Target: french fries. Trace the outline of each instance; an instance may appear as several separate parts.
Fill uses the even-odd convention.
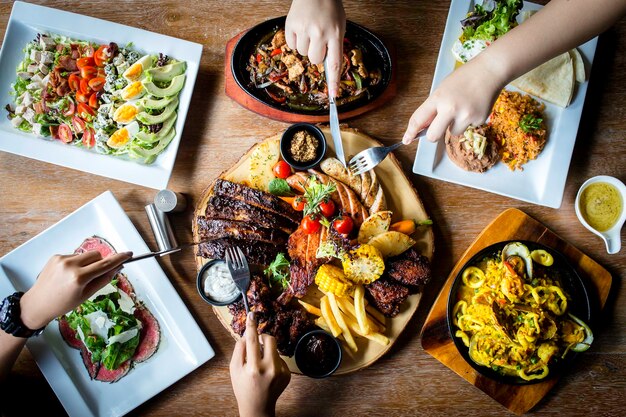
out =
[[[344,316],[341,312],[337,303],[335,295],[330,292],[327,296],[329,301],[332,312],[337,323],[341,329],[344,337],[348,346],[353,352],[357,352],[358,349],[349,328],[345,323]]]
[[[330,292],[321,291],[326,294],[320,298],[320,308],[301,300],[297,300],[307,312],[317,317],[314,322],[318,327],[330,333],[348,346],[347,353],[354,354],[359,350],[354,336],[362,337],[384,346],[389,344],[390,340],[383,334],[386,330],[384,316],[368,304],[364,296],[365,291],[363,285],[357,285],[355,289],[354,298],[347,296],[340,297]]]
[[[322,316],[321,310],[319,308],[312,305],[301,300],[297,301],[304,307],[307,312],[313,315],[318,316]]]
[[[369,325],[366,314],[364,302],[364,288],[362,285],[358,285],[355,289],[354,298],[354,304],[355,316],[359,325],[360,330],[362,334],[369,334],[370,330]]]
[[[331,308],[327,295],[320,300],[320,308],[322,316],[330,329],[333,336],[337,337],[342,334],[342,330],[336,321]]]

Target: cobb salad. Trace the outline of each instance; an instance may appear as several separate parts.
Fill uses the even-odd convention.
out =
[[[100,44],[68,38],[60,35],[41,33],[24,47],[24,58],[17,67],[17,78],[12,87],[14,102],[6,106],[12,125],[19,130],[52,140],[57,140],[70,145],[91,149],[103,154],[114,155],[126,155],[132,159],[147,164],[151,164],[176,136],[175,126],[180,93],[185,83],[186,63],[161,54],[142,54],[130,44],[122,48],[115,43]]]

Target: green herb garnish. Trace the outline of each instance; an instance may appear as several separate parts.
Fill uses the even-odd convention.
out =
[[[532,114],[527,114],[520,120],[519,125],[522,131],[526,133],[530,133],[534,131],[539,130],[543,121],[543,119],[536,116]]]
[[[315,176],[311,176],[308,180],[305,186],[304,198],[306,202],[303,212],[304,216],[309,216],[316,217],[320,212],[319,205],[323,202],[327,202],[331,194],[336,191],[336,187],[335,183],[331,181],[327,184],[320,183]]]
[[[270,288],[275,284],[278,284],[283,289],[287,288],[290,284],[290,270],[289,272],[290,263],[287,259],[283,253],[278,253],[276,257],[272,263],[263,271],[267,277]]]
[[[274,195],[279,196],[293,196],[294,194],[289,185],[285,179],[275,178],[270,181],[268,185],[269,192]]]

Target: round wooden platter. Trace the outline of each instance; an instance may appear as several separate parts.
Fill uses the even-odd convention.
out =
[[[391,155],[374,169],[384,189],[388,207],[394,214],[393,221],[411,218],[419,220],[429,219],[417,192],[403,171],[395,156]],[[367,367],[375,362],[390,349],[406,326],[417,309],[422,294],[413,294],[403,303],[399,314],[395,317],[385,319],[387,328],[385,334],[391,342],[385,347],[362,337],[355,337],[358,349],[355,354],[344,348],[344,360],[335,374],[346,374]],[[342,128],[342,136],[345,154],[348,160],[354,155],[369,147],[382,145],[378,141],[354,129]],[[241,182],[248,178],[249,166],[249,156],[258,144],[256,144],[232,167],[220,175],[221,178],[236,182]],[[432,260],[434,249],[434,236],[431,227],[422,227],[412,236],[416,241],[415,249]],[[219,320],[235,339],[240,337],[232,331],[230,325],[232,318],[227,307],[213,307],[214,312]],[[205,213],[210,185],[201,197],[195,209],[194,218]],[[321,293],[312,285],[304,300],[318,306]],[[334,155],[332,137],[328,128],[322,126],[328,145],[328,156]],[[283,357],[293,373],[301,374],[293,358]],[[208,260],[196,255],[196,264],[198,271]],[[264,140],[269,141],[280,141],[281,133]],[[194,238],[199,239],[195,220],[192,225]]]

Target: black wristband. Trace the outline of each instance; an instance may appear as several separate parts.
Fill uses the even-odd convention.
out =
[[[21,308],[20,303],[21,297],[25,294],[22,292],[15,292],[15,293],[5,298],[0,305],[0,328],[7,333],[17,337],[27,338],[40,335],[44,331],[45,326],[39,329],[33,330],[24,325],[21,319]]]

